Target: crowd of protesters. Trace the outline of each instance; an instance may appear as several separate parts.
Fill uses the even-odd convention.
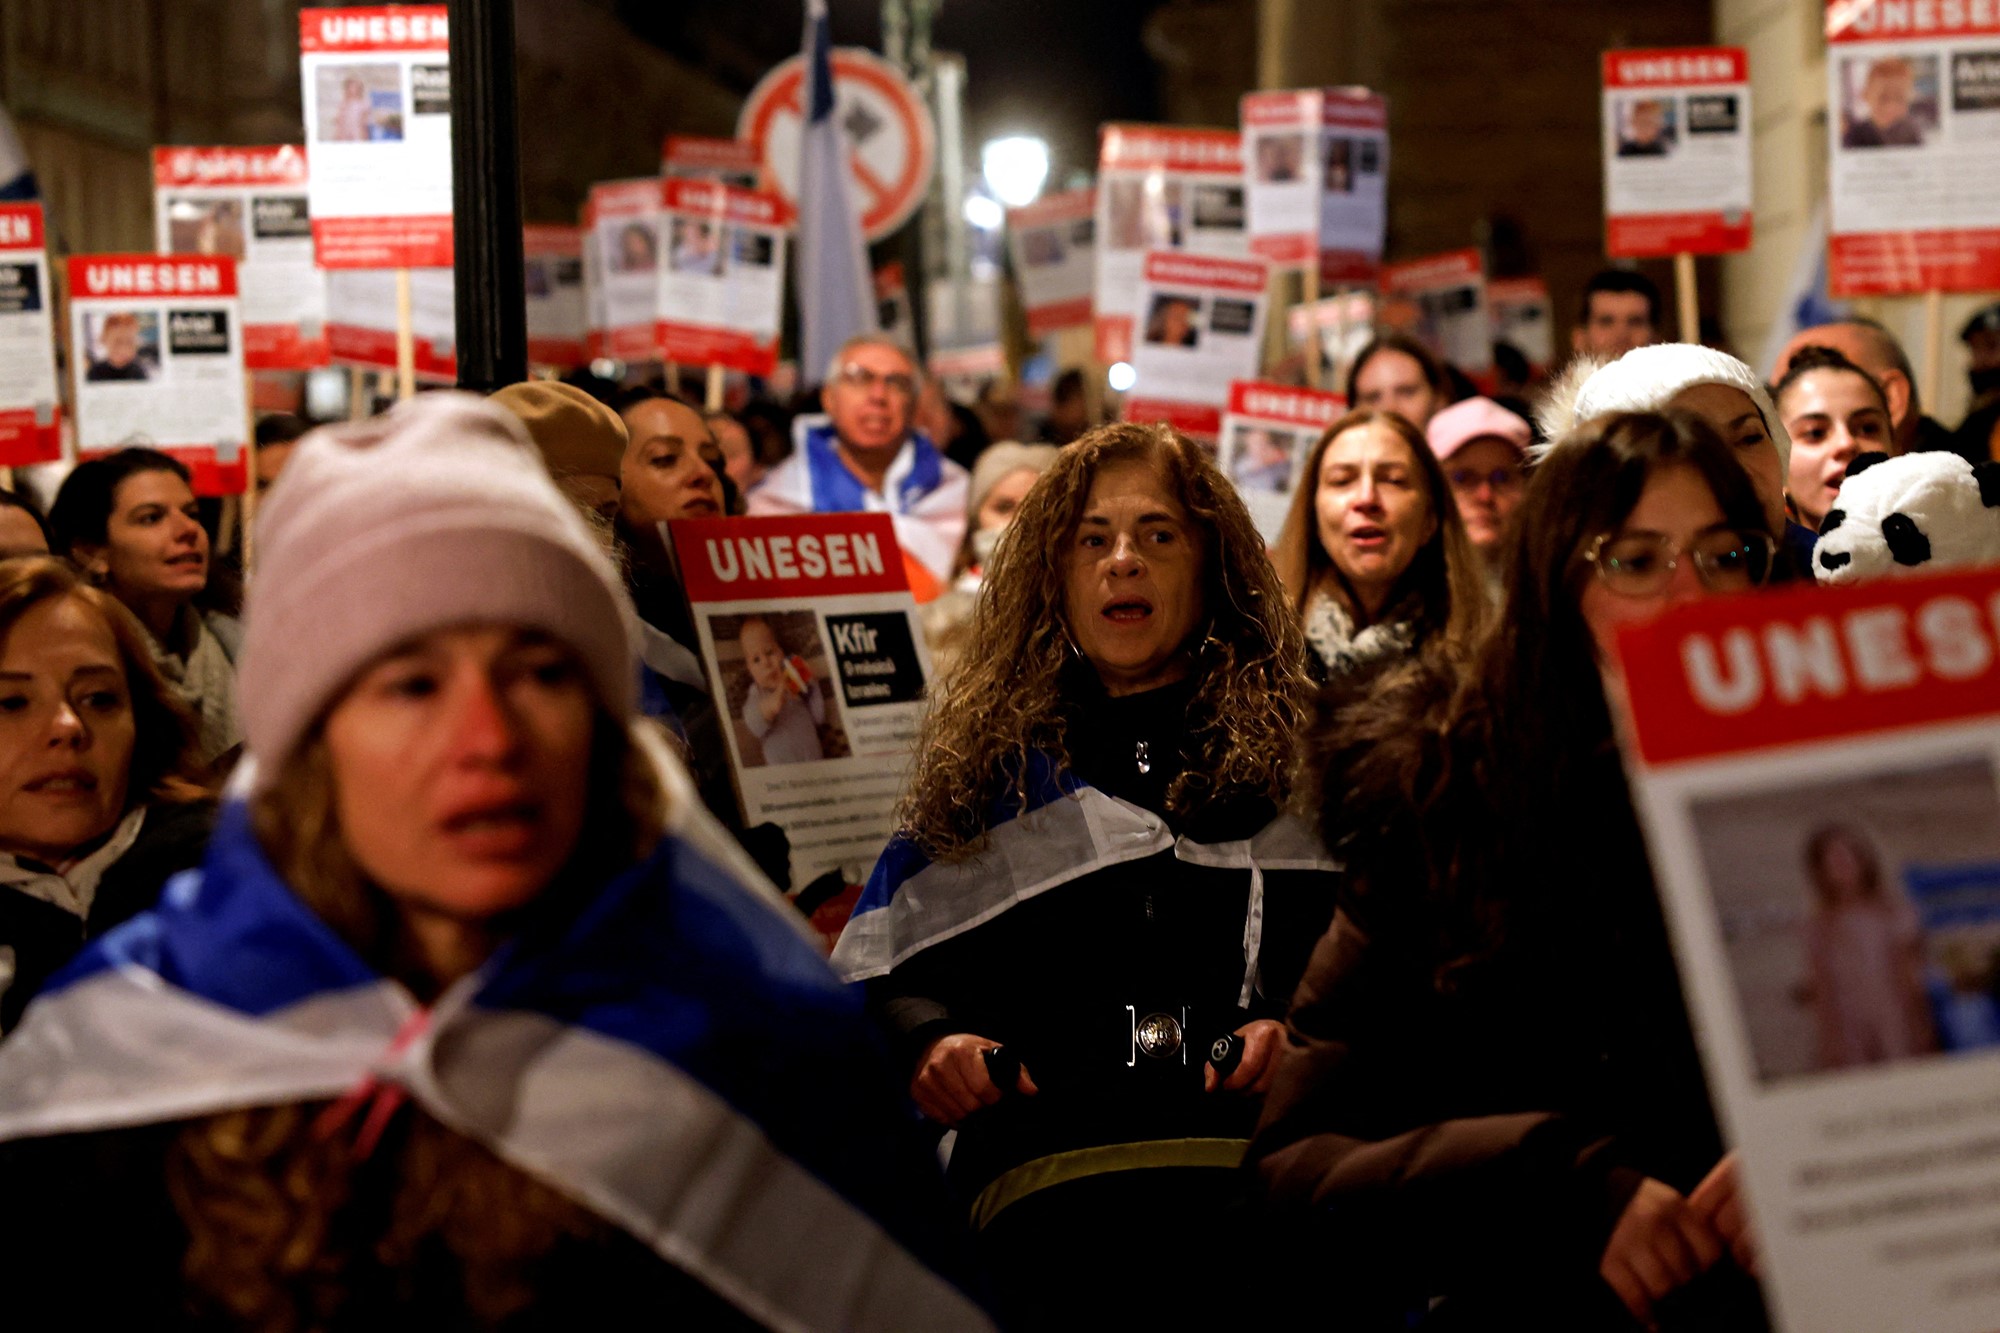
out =
[[[173,456],[133,447],[76,465],[47,509],[0,491],[0,1195],[0,1260],[11,1310],[61,1309],[75,1326],[285,1330],[392,1328],[1762,1328],[1757,1247],[1704,1083],[1644,845],[1613,742],[1616,631],[1681,602],[1811,579],[1810,552],[1857,455],[1939,449],[1990,460],[2000,312],[1969,325],[1979,402],[1956,434],[1923,414],[1907,357],[1881,326],[1860,318],[1801,332],[1769,384],[1726,351],[1659,341],[1659,293],[1615,269],[1584,291],[1570,364],[1528,402],[1476,391],[1421,343],[1385,330],[1345,367],[1348,410],[1304,450],[1283,528],[1268,547],[1208,448],[1161,424],[1094,422],[1080,371],[1059,376],[1037,441],[1005,384],[954,405],[891,338],[852,339],[827,368],[812,411],[707,412],[663,388],[536,380],[481,399],[441,393],[318,430],[281,416],[259,427],[257,562],[246,583]],[[891,839],[828,961],[792,907],[784,832],[740,818],[723,743],[730,710],[705,674],[663,522],[845,510],[889,514],[940,666]]]

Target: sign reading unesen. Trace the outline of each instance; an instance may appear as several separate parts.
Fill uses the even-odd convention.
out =
[[[1241,105],[1251,251],[1289,269],[1307,268],[1317,259],[1322,281],[1367,283],[1375,279],[1382,258],[1386,221],[1388,130],[1386,99],[1360,87],[1247,93]]]
[[[1752,170],[1750,97],[1747,56],[1741,48],[1676,48],[1608,51],[1603,56],[1603,146],[1608,254],[1617,257],[1663,256],[1678,253],[1714,254],[1746,250],[1751,244]]]
[[[197,495],[240,494],[247,482],[248,408],[235,260],[225,256],[82,255],[69,257],[70,333],[79,453],[89,454],[140,444],[168,451],[190,467]]]
[[[316,260],[320,267],[377,269],[447,267],[453,263],[450,86],[446,6],[414,5],[348,9],[307,8],[300,11],[302,98],[309,149],[310,213]]]
[[[655,339],[664,360],[700,365],[721,365],[755,375],[768,375],[776,367],[784,285],[787,207],[777,194],[734,189],[711,181],[668,179],[663,184],[666,258],[660,266]]]
[[[2000,1097],[2000,997],[2000,569],[1696,603],[1621,636],[1626,757],[1708,1077],[1754,1222],[1761,1276],[1779,1328],[1807,1333],[1874,1333],[1885,1328],[1974,1333],[2000,1326],[2000,1292],[1991,1280],[2000,1215]]]
[[[762,180],[762,168],[756,145],[742,140],[700,136],[668,135],[663,142],[661,172],[664,177],[715,181],[741,189],[758,189]]]
[[[54,357],[53,295],[47,262],[43,214],[38,203],[0,204],[0,466],[12,467],[57,460],[60,456],[60,405]]]
[[[1263,260],[1227,258],[1157,250],[1146,255],[1141,286],[1142,323],[1132,357],[1136,381],[1124,409],[1127,420],[1159,420],[1211,441],[1217,436],[1232,382],[1254,375],[1259,360],[1266,314],[1268,267]]]
[[[1992,0],[1828,0],[1826,13],[1831,215],[1828,278],[1836,296],[2000,289],[2000,4]]]
[[[1301,470],[1317,438],[1346,410],[1346,399],[1340,394],[1253,380],[1232,382],[1221,434],[1220,465],[1236,486],[1267,544],[1274,544],[1301,482]]]
[[[164,254],[225,254],[238,260],[246,365],[253,370],[295,370],[327,365],[325,276],[315,265],[307,192],[307,164],[303,149],[296,145],[255,147],[155,147],[154,152],[156,246]]]
[[[1088,188],[1048,195],[1028,205],[1007,210],[1007,233],[1030,336],[1038,338],[1067,327],[1089,326],[1092,315],[1092,290],[1095,266],[1095,191]]]

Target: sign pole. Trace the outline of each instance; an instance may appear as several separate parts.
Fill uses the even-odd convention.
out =
[[[411,399],[415,393],[414,348],[411,271],[407,267],[396,269],[397,330],[396,337],[397,371],[397,396],[399,401]]]
[[[707,366],[704,406],[708,412],[719,412],[723,410],[725,396],[726,370],[724,366],[718,363]]]
[[[519,144],[515,5],[509,0],[449,0],[449,52],[453,185],[453,223],[456,278],[454,293],[458,386],[484,395],[528,377],[523,244],[523,211]]]
[[[355,421],[364,419],[368,414],[367,408],[370,402],[370,395],[367,391],[366,373],[361,366],[349,366],[349,419]]]
[[[1920,392],[1922,403],[1934,411],[1942,380],[1941,365],[1943,353],[1943,318],[1941,289],[1933,287],[1924,293],[1924,351]]]
[[[663,366],[665,386],[668,392],[677,395],[681,394],[682,390],[681,368],[678,362],[672,361],[666,361]]]
[[[1311,257],[1303,276],[1302,299],[1307,315],[1307,335],[1305,347],[1305,382],[1308,387],[1318,389],[1322,387],[1323,373],[1317,306],[1322,297],[1317,251]]]
[[[254,398],[255,372],[245,371],[246,412],[246,435],[245,452],[246,485],[241,513],[241,533],[242,569],[246,581],[251,574],[254,557],[254,530],[258,493],[256,428],[257,416]]]
[[[1683,251],[1675,254],[1675,276],[1681,341],[1690,344],[1700,344],[1699,298],[1696,274],[1695,258],[1692,253]]]

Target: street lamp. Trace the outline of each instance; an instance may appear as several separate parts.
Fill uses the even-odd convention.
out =
[[[986,231],[997,231],[1005,222],[1004,210],[994,199],[982,194],[972,194],[964,201],[964,219],[973,227]]]
[[[988,141],[981,149],[982,173],[992,194],[1008,207],[1021,207],[1033,201],[1040,193],[1049,175],[1050,161],[1048,144],[1037,136],[1011,135]]]

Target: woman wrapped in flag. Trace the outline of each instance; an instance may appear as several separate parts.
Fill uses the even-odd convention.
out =
[[[948,1165],[1002,1318],[1020,1327],[1187,1327],[1230,1310],[1253,1274],[1229,1263],[1224,1206],[1283,1042],[1281,1021],[1292,989],[1333,909],[1333,867],[1307,826],[1284,813],[1306,695],[1303,634],[1235,490],[1193,443],[1165,426],[1114,424],[1070,445],[1027,495],[991,561],[960,665],[928,719],[901,821],[833,955],[902,1041],[914,1099],[930,1119],[955,1130]]]
[[[303,440],[263,514],[240,679],[249,754],[201,868],[171,881],[157,908],[113,929],[52,981],[0,1052],[0,1269],[22,1326],[171,1329],[980,1328],[987,1319],[931,1262],[938,1184],[860,1001],[823,965],[792,914],[702,811],[683,772],[634,717],[634,616],[606,556],[542,471],[517,420],[490,403],[442,393]]]

